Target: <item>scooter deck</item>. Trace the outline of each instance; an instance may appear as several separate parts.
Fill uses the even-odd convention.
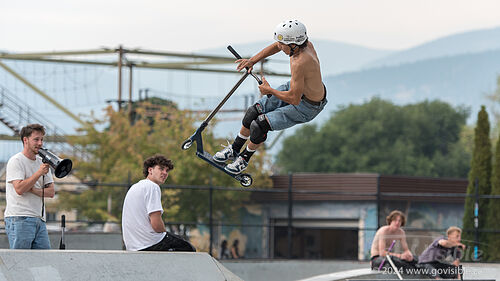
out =
[[[206,151],[202,152],[204,153],[196,152],[196,155],[200,158],[204,160],[213,166],[219,169],[229,175],[238,180],[241,180],[241,173],[239,174],[233,174],[229,172],[224,169],[227,164],[223,163],[216,162],[211,154]]]

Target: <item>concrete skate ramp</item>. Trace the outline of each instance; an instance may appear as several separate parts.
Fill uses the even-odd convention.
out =
[[[179,280],[238,281],[242,280],[223,266],[216,260],[206,253],[150,252],[103,251],[53,250],[10,250],[0,249],[0,281],[47,280],[55,281],[64,280],[76,281],[101,280]]]

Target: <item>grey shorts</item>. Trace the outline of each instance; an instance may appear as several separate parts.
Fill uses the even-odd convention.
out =
[[[326,86],[325,88],[325,97],[318,105],[314,105],[302,99],[299,105],[291,105],[281,100],[274,96],[269,97],[265,96],[256,102],[262,106],[264,113],[269,121],[272,130],[282,130],[294,126],[294,125],[308,122],[314,119],[324,108],[327,102],[326,95]],[[282,91],[288,91],[290,88],[290,81],[280,86],[275,90]]]

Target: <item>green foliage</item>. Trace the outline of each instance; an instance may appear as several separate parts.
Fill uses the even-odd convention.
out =
[[[496,143],[491,183],[491,195],[500,195],[500,136]],[[486,226],[490,229],[498,229],[500,224],[500,199],[490,199],[488,209]],[[500,235],[496,233],[487,233],[488,238],[487,239],[488,244],[487,249],[487,259],[490,261],[500,261],[500,252],[497,250],[500,249]],[[497,104],[497,108],[500,103],[500,75],[497,79],[497,90],[489,97]],[[500,120],[500,113],[496,110],[493,111],[495,118],[496,130],[498,135]]]
[[[460,141],[468,114],[465,108],[453,108],[444,102],[436,101],[404,106],[398,106],[375,97],[370,101],[361,105],[353,105],[339,109],[320,129],[313,125],[304,125],[292,136],[284,140],[283,149],[278,153],[277,162],[284,171],[299,172],[367,172],[419,176],[448,177],[466,177],[469,168],[470,154],[464,147],[466,141]]]
[[[142,169],[143,161],[150,156],[158,153],[172,159],[175,167],[169,174],[166,185],[191,185],[206,186],[210,183],[214,186],[239,186],[238,182],[195,156],[196,143],[188,152],[180,149],[181,143],[196,130],[197,117],[190,112],[179,110],[174,105],[154,105],[146,102],[135,108],[133,125],[126,111],[116,112],[110,106],[106,110],[106,116],[104,120],[93,119],[88,126],[81,128],[82,135],[71,140],[74,145],[80,146],[88,153],[88,157],[73,159],[76,176],[87,181],[96,181],[100,183],[134,183],[143,178]],[[77,209],[82,216],[92,220],[120,220],[123,199],[127,188],[98,186],[79,195],[61,194],[62,207],[66,209]],[[205,220],[208,216],[208,191],[185,189],[163,189],[162,202],[165,210],[164,219],[171,221],[194,221]],[[235,216],[236,211],[250,194],[245,192],[214,192],[214,218]],[[267,187],[271,184],[269,176],[264,167],[268,165],[265,151],[261,151],[253,157],[248,171],[254,177],[254,186]],[[216,140],[211,132],[213,127],[208,126],[203,133],[204,148],[212,153],[218,150],[223,140]],[[108,193],[112,196],[112,208],[110,215],[107,211],[107,203]],[[93,128],[108,124],[107,129],[100,131]]]
[[[474,142],[474,146],[469,177],[469,184],[467,190],[467,194],[475,194],[475,184],[476,178],[478,183],[478,191],[479,195],[486,195],[490,194],[491,188],[492,154],[490,137],[490,126],[488,118],[488,115],[484,106],[483,105],[481,110],[478,114],[477,124],[475,129]],[[463,223],[464,232],[462,236],[462,240],[472,246],[470,242],[475,240],[473,231],[471,231],[474,227],[474,197],[467,197],[465,203]],[[486,221],[487,207],[483,208],[479,208],[479,229],[486,229]],[[488,202],[487,199],[480,199],[479,204],[481,206],[487,206]],[[480,241],[485,241],[486,236],[485,234],[480,237]]]
[[[493,229],[498,229],[500,224],[500,199],[490,199],[487,211],[486,228]],[[498,141],[497,140],[492,176],[491,185],[492,183],[491,195],[500,195],[500,137]],[[487,248],[487,257],[489,261],[500,261],[500,252],[497,250],[500,249],[500,238],[498,234],[494,233],[487,233],[488,238],[487,239],[488,244]]]

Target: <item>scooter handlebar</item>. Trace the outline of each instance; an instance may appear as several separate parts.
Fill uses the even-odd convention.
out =
[[[237,59],[242,59],[242,57],[236,52],[232,46],[228,45],[227,48]],[[255,75],[256,74],[250,73],[256,80],[260,86],[263,83],[260,78]],[[266,96],[270,97],[271,95],[269,94]],[[248,70],[248,67],[245,68]]]
[[[242,57],[233,49],[235,48],[231,48],[233,47],[229,45],[227,48],[237,59],[242,59]]]

